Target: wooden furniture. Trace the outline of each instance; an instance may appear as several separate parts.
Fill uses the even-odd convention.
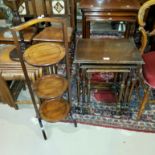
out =
[[[68,22],[69,23],[67,27],[67,33],[68,37],[67,39],[70,44],[73,39],[73,35],[75,27],[75,13],[74,8],[75,10],[74,0],[42,0],[42,4],[43,14],[45,17],[53,17],[66,18],[66,19]],[[61,28],[60,25],[54,25],[51,27],[47,27],[37,35],[33,38],[33,41],[49,41],[62,42],[63,40],[63,33]],[[34,4],[34,8],[37,8],[37,4],[36,1],[32,4]],[[46,35],[49,34],[52,33],[52,35]]]
[[[22,23],[21,19],[21,15],[19,13],[19,9],[20,7],[23,3],[28,4],[23,0],[4,0],[4,4],[10,8],[12,12],[13,16],[12,23],[13,26],[18,25]],[[0,43],[7,44],[12,44],[14,43],[12,35],[10,30],[9,27],[7,27],[0,30]],[[24,33],[23,38],[22,38],[21,42],[23,42],[22,40],[23,40],[27,43],[31,43],[33,37],[36,32],[36,28],[30,28],[32,29],[27,29],[22,33]],[[33,9],[34,13],[35,15],[35,9]],[[31,5],[32,7],[32,4]]]
[[[21,66],[20,62],[14,61],[10,59],[10,53],[11,51],[16,49],[17,48],[13,45],[6,45],[0,47],[0,73],[3,79],[1,80],[3,84],[0,87],[1,87],[0,89],[4,89],[4,87],[6,91],[3,92],[5,92],[5,96],[3,95],[5,98],[6,99],[2,101],[4,102],[11,106],[15,108],[18,108],[18,104],[21,103],[31,103],[31,102],[27,100],[17,100],[19,94],[21,90],[24,86],[25,77],[23,72]],[[28,71],[28,75],[31,81],[33,81],[33,82],[38,78],[42,76],[42,68],[38,68],[28,65],[26,65]],[[10,85],[7,85],[6,81],[10,81]],[[5,81],[5,82],[2,81],[6,80]]]
[[[80,6],[82,13],[82,26],[83,38],[89,38],[90,36],[90,22],[95,21],[124,21],[128,23],[126,29],[125,36],[128,37],[133,34],[134,30],[134,27],[136,22],[138,10],[140,6],[138,1],[136,0],[125,1],[123,0],[100,0],[81,0],[80,2]]]
[[[0,101],[4,103],[6,103],[13,107],[17,107],[16,106],[14,102],[14,99],[13,99],[9,89],[6,82],[2,76],[0,74]]]
[[[83,77],[81,72],[93,73],[94,72],[115,72],[122,73],[122,79],[120,85],[120,87],[118,103],[124,101],[129,101],[131,96],[132,92],[135,82],[136,77],[135,74],[139,69],[141,65],[143,62],[139,52],[134,43],[133,39],[127,39],[123,38],[125,39],[80,39],[78,40],[76,50],[74,62],[76,64],[77,68],[77,78],[78,100],[79,102],[81,87],[80,89],[80,85],[86,85],[81,81],[86,81],[80,78],[81,75],[83,79]],[[126,88],[125,86],[125,81],[127,78],[128,75],[130,77],[128,81],[129,83]],[[90,81],[88,77],[88,82],[87,86],[90,87]],[[127,91],[130,87],[130,92],[129,90],[128,96],[126,96]],[[85,95],[83,92],[83,96]],[[88,93],[88,97],[89,99],[89,95]],[[82,93],[84,90],[83,88]]]
[[[145,109],[146,104],[150,102],[150,103],[154,103],[155,101],[153,100],[149,100],[149,96],[151,95],[151,90],[155,88],[155,72],[154,68],[155,64],[155,51],[147,51],[146,53],[145,49],[146,47],[148,42],[148,38],[154,35],[155,35],[155,29],[154,29],[150,32],[146,31],[145,28],[145,23],[144,19],[146,19],[145,14],[146,14],[148,9],[152,6],[155,5],[155,1],[153,0],[149,0],[143,4],[139,10],[138,15],[138,17],[139,29],[142,35],[141,42],[141,44],[140,51],[144,61],[144,65],[142,67],[142,71],[143,77],[142,75],[142,80],[144,80],[144,95],[139,107],[137,116],[137,120],[139,120],[142,116],[143,113]]]
[[[43,127],[41,119],[42,120],[53,122],[64,119],[69,113],[71,114],[70,108],[71,102],[71,98],[70,91],[71,93],[70,78],[70,68],[68,52],[67,32],[67,28],[66,24],[65,19],[50,18],[38,18],[29,21],[21,25],[12,28],[12,32],[14,37],[15,42],[18,48],[18,52],[20,60],[25,77],[28,87],[32,100],[36,113],[41,128]],[[18,40],[17,32],[21,31],[29,27],[43,22],[45,23],[60,24],[62,29],[63,35],[63,44],[61,44],[50,42],[45,42],[34,44],[25,50],[23,55],[22,55]],[[51,71],[51,74],[45,75],[39,79],[32,85],[29,78],[25,63],[27,63],[30,65],[37,67],[42,67],[46,69],[49,68],[53,68],[48,73]],[[56,70],[55,65],[59,63],[62,59],[64,59],[66,66],[66,75],[59,75]],[[39,98],[41,102],[39,108],[35,98],[34,93]],[[63,95],[67,90],[68,96],[68,101],[67,101],[63,99]],[[47,138],[45,131],[42,129],[43,136],[46,141]],[[75,127],[76,125],[76,121],[74,121]]]

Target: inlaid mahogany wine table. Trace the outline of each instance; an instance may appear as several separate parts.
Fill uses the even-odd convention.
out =
[[[128,23],[127,26],[125,34],[126,38],[127,37],[133,34],[135,23],[137,18],[137,14],[140,6],[139,1],[135,0],[129,0],[131,1],[125,0],[81,0],[80,3],[80,8],[82,12],[82,24],[83,34],[83,38],[89,38],[90,36],[90,22],[93,21],[124,21]]]
[[[84,99],[86,94],[85,93],[85,85],[81,90],[81,86],[85,84],[83,79],[83,72],[87,74],[88,78],[90,74],[96,72],[108,72],[121,73],[123,78],[120,84],[120,89],[117,102],[119,103],[124,101],[128,101],[131,96],[134,86],[136,75],[136,74],[143,63],[143,61],[137,48],[134,43],[133,39],[121,38],[123,39],[79,39],[77,43],[76,48],[74,63],[76,64],[77,72],[77,90],[78,102],[80,99],[80,92],[82,92]],[[131,85],[126,88],[125,83],[127,76],[130,77],[131,81]],[[87,93],[89,99],[90,92],[89,87],[89,77],[86,81],[88,80],[88,84],[86,86],[88,89]],[[125,90],[129,91],[129,93],[125,92]],[[130,86],[130,91],[129,89]]]

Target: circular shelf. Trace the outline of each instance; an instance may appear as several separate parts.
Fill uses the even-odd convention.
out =
[[[36,93],[38,97],[45,99],[51,99],[62,96],[65,91],[67,90],[68,84],[67,80],[61,76],[60,75],[52,74],[53,75],[48,75],[44,76],[36,81],[34,84],[34,90]]]
[[[65,100],[61,98],[61,99],[52,100],[44,101],[41,105],[39,109],[40,114],[42,119],[49,122],[56,122],[64,119],[68,114],[70,110],[70,104]]]
[[[55,43],[39,43],[31,46],[27,49],[25,51],[23,56],[25,61],[29,64],[35,66],[41,67],[42,66],[47,66],[52,65],[57,63],[64,58],[65,54],[65,49],[62,45]]]

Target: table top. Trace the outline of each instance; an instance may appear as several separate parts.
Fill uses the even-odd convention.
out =
[[[112,39],[106,38],[108,39],[79,39],[77,43],[75,56],[74,63],[89,64],[109,64],[118,65],[122,64],[129,65],[136,65],[143,64],[143,61],[139,51],[135,45],[134,41],[130,37],[130,39],[125,38],[117,39]]]
[[[20,62],[14,61],[10,59],[9,55],[10,51],[14,50],[16,47],[17,46],[11,45],[3,45],[5,46],[0,46],[0,65],[4,64],[2,65],[6,64],[4,65],[8,64],[13,65],[13,64],[16,65],[20,65],[21,67]]]
[[[99,10],[111,10],[109,11],[116,10],[121,10],[132,11],[130,10],[135,11],[133,10],[137,11],[138,11],[138,10],[140,6],[140,4],[138,0],[81,0],[80,3],[80,8],[83,9],[96,10],[94,9]]]

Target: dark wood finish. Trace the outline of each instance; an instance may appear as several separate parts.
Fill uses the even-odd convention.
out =
[[[124,68],[120,69],[122,68],[97,68],[97,65],[95,69],[94,68],[88,69],[86,71],[88,79],[87,86],[88,84],[87,93],[87,102],[90,103],[90,91],[93,89],[97,89],[99,88],[104,89],[106,90],[111,89],[112,85],[115,85],[119,83],[120,84],[119,95],[115,95],[116,101],[116,103],[120,104],[122,101],[122,97],[124,93],[125,96],[124,90],[125,92],[125,82],[127,78],[127,76],[130,71],[130,69]],[[116,81],[112,82],[110,82],[108,83],[107,81],[103,82],[98,82],[101,83],[100,85],[96,83],[91,82],[91,77],[92,73],[113,73],[118,74],[118,72],[120,77],[120,74],[123,78],[117,82]],[[84,92],[83,96],[85,94]],[[119,106],[121,105],[116,105]]]
[[[108,0],[110,1],[106,0],[81,0],[80,3],[80,8],[84,9],[93,10],[91,11],[96,10],[107,10],[105,9],[110,10],[110,9],[113,10],[118,10],[122,11],[120,10],[131,11],[137,11],[138,8],[139,10],[139,2],[136,0],[127,1],[121,0]]]
[[[60,120],[62,120],[66,117],[67,117],[68,114],[70,110],[70,105],[66,100],[62,99],[55,99],[57,100],[52,100],[43,102],[39,109],[41,116],[45,121],[52,122],[56,122]]]
[[[40,44],[36,44],[31,46],[25,50],[24,55],[24,57],[23,55],[25,61],[29,64],[35,66],[47,66],[52,65],[57,63],[64,58],[65,54],[65,50],[64,47],[58,44],[54,43],[38,43]]]
[[[0,74],[0,101],[2,101],[4,103],[8,104],[13,107],[16,107],[15,101],[14,100],[8,87],[6,82],[2,76]]]
[[[4,0],[4,4],[9,7],[12,11],[14,15],[13,20],[13,25],[17,25],[21,23],[21,21],[20,16],[24,17],[33,18],[31,17],[36,17],[37,15],[36,9],[33,4],[34,4],[35,0]],[[22,15],[24,14],[21,15],[19,11],[20,6],[24,4],[25,5],[25,9],[24,7],[26,14]]]
[[[33,38],[33,41],[43,41],[48,42],[52,41],[57,42],[62,42],[63,40],[63,35],[62,28],[56,27],[48,27],[43,30]],[[72,40],[72,37],[73,29],[70,27],[68,27],[67,29],[68,39],[69,44]]]
[[[125,95],[125,90],[127,89],[125,86],[125,81],[129,72],[133,74],[135,76],[134,72],[140,68],[141,64],[143,64],[143,61],[139,52],[134,43],[133,39],[122,38],[124,39],[79,39],[77,43],[76,51],[75,56],[74,63],[77,64],[77,72],[78,78],[77,76],[78,95],[78,99],[79,101],[80,89],[80,83],[82,82],[80,78],[80,73],[79,73],[81,69],[85,69],[87,73],[88,69],[92,72],[114,72],[123,73],[123,78],[121,84],[120,95],[118,99],[119,103],[122,99],[122,95],[124,95],[125,100],[129,100],[132,89],[133,91],[133,86],[131,86],[130,92],[129,90],[129,95],[128,97],[126,93]],[[136,77],[133,77],[128,80],[132,80]],[[90,85],[89,83],[88,86]]]
[[[54,98],[61,97],[67,89],[68,85],[68,83],[66,79],[61,76],[52,74],[52,75],[43,76],[43,77],[37,80],[34,84],[34,88],[33,88],[36,93],[38,97],[45,99],[50,99]]]
[[[45,139],[47,138],[42,124],[42,118],[39,111],[37,104],[37,101],[34,95],[34,91],[32,87],[32,84],[29,78],[26,66],[20,46],[18,39],[17,32],[23,31],[23,30],[35,25],[43,23],[51,23],[50,27],[52,23],[56,23],[60,25],[62,29],[63,35],[63,47],[59,45],[61,44],[51,43],[47,43],[33,44],[32,46],[25,50],[24,56],[27,62],[31,57],[35,59],[36,59],[40,58],[38,62],[33,60],[32,64],[30,65],[35,64],[39,62],[39,66],[45,66],[52,67],[50,66],[54,64],[52,63],[58,63],[65,55],[66,70],[66,74],[67,80],[64,80],[64,79],[54,75],[44,76],[36,83],[34,88],[38,94],[38,97],[42,97],[41,102],[45,100],[45,101],[51,99],[49,98],[53,98],[55,101],[57,97],[58,99],[66,89],[68,92],[68,103],[71,103],[71,97],[70,92],[71,94],[70,77],[70,70],[69,55],[68,50],[67,31],[67,27],[65,19],[51,18],[48,17],[44,18],[39,18],[33,19],[25,23],[18,26],[14,27],[11,29],[12,31],[16,46],[17,46],[17,51],[19,55],[20,61],[25,77],[31,97],[35,110],[44,138]],[[64,112],[64,108],[58,110],[63,110]],[[75,126],[76,126],[76,122],[74,121]],[[25,54],[28,53],[28,55]],[[59,120],[59,118],[56,119]],[[50,61],[51,58],[51,63]]]
[[[130,65],[134,64],[139,65],[143,63],[142,59],[138,50],[136,47],[132,38],[131,39],[127,39],[123,38],[124,39],[79,39],[76,50],[75,57],[75,63],[94,64],[109,64],[118,65],[122,64],[126,65]]]
[[[55,15],[52,10],[53,10],[52,5],[52,0],[42,0],[42,5],[43,13],[45,17],[54,17],[56,16],[62,18],[66,18],[67,21],[69,17],[69,26],[67,26],[67,29],[68,43],[72,43],[71,42],[73,38],[73,35],[75,27],[75,5],[74,0],[64,0],[64,6],[65,4],[64,10],[65,8],[65,13],[63,14],[59,14]],[[50,41],[61,42],[63,41],[62,28],[61,28],[58,26],[54,26],[52,27],[48,27],[46,28],[33,38],[34,41]],[[34,6],[35,7],[37,7],[37,3],[35,1]],[[48,36],[47,34],[53,34]]]
[[[82,18],[83,38],[89,38],[90,36],[90,22],[93,21],[106,21],[104,20],[111,21],[124,21],[135,24],[137,16],[138,10],[140,6],[139,2],[136,0],[125,1],[123,0],[103,0],[105,1],[99,0],[81,0],[80,2],[80,6],[82,13]],[[133,30],[130,30],[131,27],[129,26],[128,30],[126,30],[126,37],[127,37],[133,33]]]
[[[18,10],[21,5],[24,1],[25,0],[3,0],[5,5],[9,7],[10,9],[14,10]]]

